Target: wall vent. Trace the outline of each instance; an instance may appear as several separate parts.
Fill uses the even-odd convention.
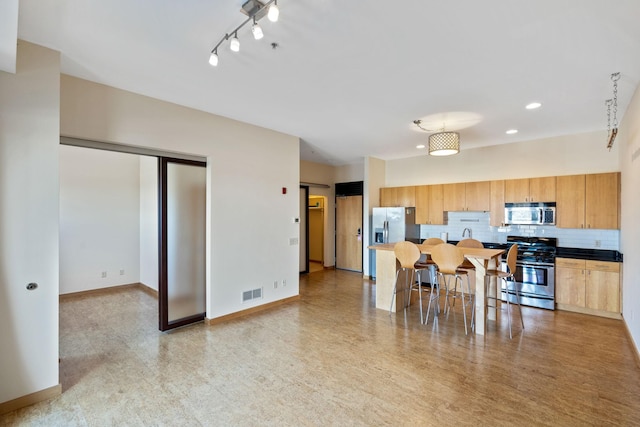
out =
[[[254,299],[261,298],[262,298],[262,288],[256,288],[256,289],[245,291],[242,292],[242,301],[243,303]]]

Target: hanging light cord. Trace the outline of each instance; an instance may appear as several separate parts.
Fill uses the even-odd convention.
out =
[[[433,129],[435,130],[428,129],[422,126],[422,120],[418,119],[417,119],[412,122],[417,126],[417,127],[424,131],[429,132],[443,132],[445,131],[445,127],[443,122],[443,127],[439,129]]]

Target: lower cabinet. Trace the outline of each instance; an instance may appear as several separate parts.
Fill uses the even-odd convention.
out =
[[[619,318],[621,310],[620,285],[620,263],[563,258],[556,258],[555,278],[556,294],[556,304],[559,309],[575,311],[602,316]]]

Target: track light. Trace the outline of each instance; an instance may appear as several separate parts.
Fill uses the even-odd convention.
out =
[[[240,48],[240,43],[236,33],[232,39],[231,38],[230,45],[230,50],[234,52],[239,52]]]
[[[268,19],[272,22],[277,22],[279,17],[279,9],[277,5],[277,1],[274,0],[274,3],[271,4],[268,11]]]
[[[215,67],[216,65],[217,67],[218,63],[219,59],[217,54],[217,50],[214,50],[211,54],[209,60],[209,64]]]
[[[254,16],[254,22],[252,26],[252,32],[255,39],[255,40],[259,40],[263,38],[263,32],[261,28],[257,22],[256,21]]]
[[[253,36],[256,40],[261,40],[264,36],[263,30],[257,22],[266,15],[270,21],[274,22],[278,21],[279,15],[279,9],[277,5],[277,0],[246,0],[242,7],[241,12],[249,17],[232,31],[226,34],[214,47],[211,51],[209,62],[211,66],[217,66],[219,62],[218,49],[224,42],[228,40],[230,50],[234,52],[239,52],[240,48],[240,42],[237,33],[249,22],[253,22],[251,29]],[[279,43],[271,42],[272,47],[277,47]]]

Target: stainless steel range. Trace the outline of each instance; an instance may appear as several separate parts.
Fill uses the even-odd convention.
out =
[[[507,236],[507,245],[518,244],[517,268],[514,276],[520,292],[520,304],[553,310],[555,309],[555,292],[554,267],[557,242],[557,238],[515,236]],[[502,299],[506,300],[507,294],[503,284]],[[511,302],[515,302],[515,295],[509,295]]]

